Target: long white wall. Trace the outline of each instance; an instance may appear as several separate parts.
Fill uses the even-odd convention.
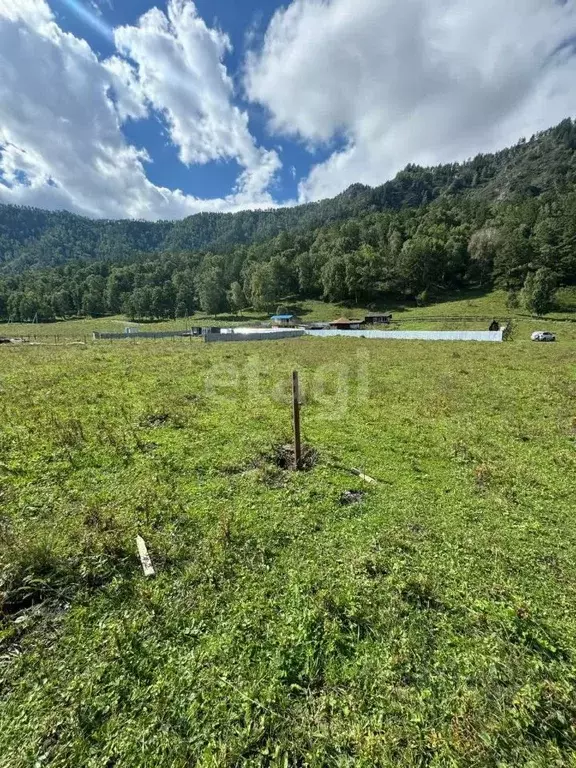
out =
[[[342,336],[354,338],[391,339],[407,340],[452,341],[503,342],[504,331],[390,331],[368,330],[348,331],[332,330],[305,330],[306,335],[326,337],[335,336]]]

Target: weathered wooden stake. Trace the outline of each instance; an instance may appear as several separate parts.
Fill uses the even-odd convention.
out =
[[[294,444],[295,468],[300,471],[302,464],[301,432],[300,425],[300,413],[299,390],[299,385],[298,372],[294,371],[292,375],[293,410]]]
[[[150,556],[149,556],[145,542],[142,537],[138,535],[136,539],[137,546],[143,570],[146,577],[154,577],[155,573]]]
[[[356,475],[366,482],[369,483],[373,484],[377,484],[378,481],[371,477],[361,472],[360,470],[356,469],[352,469],[351,471]]]

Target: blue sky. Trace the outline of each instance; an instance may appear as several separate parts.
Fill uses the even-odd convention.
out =
[[[131,0],[0,0],[0,201],[69,210],[96,217],[178,218],[200,211],[231,211],[307,202],[338,194],[353,183],[381,184],[408,163],[438,164],[501,148],[576,113],[576,0],[341,0]]]

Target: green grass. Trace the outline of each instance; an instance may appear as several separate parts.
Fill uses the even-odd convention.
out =
[[[431,343],[312,338],[222,346],[185,342],[0,347],[0,589],[4,593],[0,633],[0,766],[8,768],[248,766],[561,766],[576,764],[576,371],[571,340],[543,346],[525,340],[533,320],[519,320],[516,340],[505,344]],[[307,473],[286,472],[275,466],[273,446],[287,442],[290,432],[289,375],[298,368],[304,385],[303,428],[306,441],[318,451],[318,463]],[[145,580],[136,554],[136,534],[144,536],[157,571],[156,580]],[[364,492],[361,504],[342,505],[340,495],[349,490]],[[347,471],[357,467],[380,482],[371,486]],[[557,323],[574,340],[571,323]]]

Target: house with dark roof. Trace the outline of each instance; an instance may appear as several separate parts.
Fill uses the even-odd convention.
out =
[[[379,313],[375,313],[366,315],[364,319],[364,324],[369,325],[389,325],[392,320],[392,314],[389,312],[383,312]]]
[[[363,324],[362,320],[353,320],[342,317],[330,323],[330,327],[333,329],[342,330],[360,330]]]

